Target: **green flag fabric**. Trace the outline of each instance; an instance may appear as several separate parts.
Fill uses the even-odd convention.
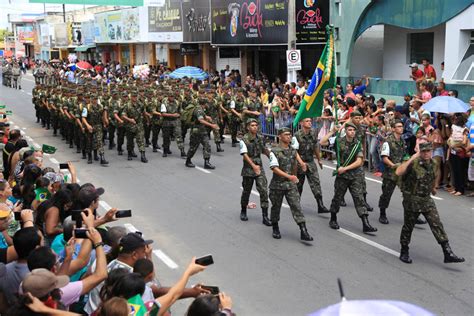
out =
[[[43,152],[47,154],[54,154],[56,151],[56,147],[44,144],[43,143],[42,150]]]
[[[297,114],[293,122],[293,126],[296,127],[299,121],[305,118],[321,117],[323,106],[323,94],[325,90],[334,88],[336,84],[336,72],[333,29],[333,26],[327,26],[328,39],[313,75],[309,86],[303,99]]]
[[[146,307],[143,301],[141,296],[138,294],[128,299],[128,303],[131,309],[131,311],[130,315],[137,316],[142,316],[146,315],[147,311]]]

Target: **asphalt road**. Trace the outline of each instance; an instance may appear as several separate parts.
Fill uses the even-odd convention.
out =
[[[309,232],[316,238],[312,243],[302,243],[299,239],[299,231],[288,208],[283,207],[280,225],[282,240],[274,240],[271,235],[271,228],[261,225],[260,208],[249,210],[249,222],[239,221],[241,184],[240,172],[242,161],[237,148],[231,148],[228,138],[223,147],[226,152],[216,154],[214,143],[211,161],[217,168],[211,171],[186,168],[174,143],[171,149],[174,153],[166,159],[147,148],[148,165],[137,160],[129,162],[126,158],[106,149],[106,157],[110,162],[110,167],[101,167],[96,163],[89,165],[49,131],[43,129],[35,123],[33,106],[31,102],[32,76],[25,76],[22,91],[0,87],[0,101],[13,111],[12,125],[20,127],[34,144],[39,145],[45,143],[58,147],[57,153],[45,159],[51,164],[70,160],[77,164],[80,183],[91,182],[106,189],[103,205],[133,210],[133,217],[117,223],[132,225],[154,240],[156,274],[163,284],[173,284],[192,257],[213,253],[215,264],[191,280],[192,285],[198,282],[217,286],[232,297],[237,315],[304,315],[340,301],[336,278],[341,277],[347,299],[380,299],[401,300],[422,306],[438,315],[467,315],[473,313],[473,219],[474,201],[466,197],[455,198],[445,192],[440,192],[435,202],[455,253],[467,259],[463,264],[444,264],[442,251],[426,225],[416,227],[410,247],[413,264],[407,265],[398,260],[400,230],[403,222],[403,215],[400,192],[394,194],[388,214],[390,225],[378,224],[376,212],[370,214],[371,223],[380,230],[374,235],[364,235],[351,199],[346,195],[348,206],[340,209],[339,220],[342,229],[337,231],[328,228],[329,215],[316,215],[316,204],[306,184],[302,202]],[[320,173],[325,204],[329,207],[333,192],[332,163],[327,163]],[[380,180],[367,175],[368,200],[372,206],[376,206],[381,192]],[[174,314],[182,315],[191,300],[177,302],[173,310]],[[200,149],[193,160],[197,166],[204,166]],[[257,195],[252,194],[251,200],[259,204]],[[266,168],[267,177],[271,177],[270,169]]]

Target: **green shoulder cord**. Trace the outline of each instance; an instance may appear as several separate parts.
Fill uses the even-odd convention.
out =
[[[348,157],[345,161],[342,167],[347,167],[349,164],[353,159],[358,151],[359,151],[361,144],[360,140],[358,140],[356,144],[352,149]],[[335,171],[333,171],[333,176],[335,176],[338,174],[337,170],[338,170],[340,162],[338,158],[338,163],[337,167]]]
[[[338,169],[340,165],[340,151],[338,139],[339,137],[339,129],[336,133],[335,137],[336,151],[336,158],[337,162],[335,171],[333,171],[333,176],[336,176],[338,173]],[[338,115],[337,117],[338,101],[336,96],[337,94],[337,90],[334,86],[333,91],[333,115],[335,118],[335,126],[339,125],[338,124]]]

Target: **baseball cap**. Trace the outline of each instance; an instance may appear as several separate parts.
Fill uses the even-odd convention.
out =
[[[280,128],[278,131],[278,135],[280,135],[284,133],[291,133],[291,129],[287,127],[282,127],[284,128]]]
[[[418,67],[418,64],[417,63],[413,63],[408,66],[411,68]]]
[[[43,176],[46,178],[52,183],[54,183],[58,182],[63,183],[63,178],[60,174],[52,172],[48,172]]]
[[[86,207],[88,206],[101,195],[106,191],[102,188],[96,188],[91,184],[86,184],[81,187],[81,188],[78,195],[78,200],[82,202]]]
[[[120,247],[119,246],[120,253],[130,253],[137,249],[153,243],[153,240],[143,240],[141,232],[135,232],[133,233],[129,233],[121,238],[119,245]]]
[[[23,280],[21,285],[23,293],[27,293],[28,291],[32,295],[38,298],[43,298],[55,289],[65,287],[69,282],[69,276],[57,276],[52,272],[48,270],[43,268],[38,268],[40,269],[35,269],[26,275],[26,276]]]

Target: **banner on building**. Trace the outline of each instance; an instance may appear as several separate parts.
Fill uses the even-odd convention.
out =
[[[75,22],[70,22],[67,24],[68,32],[68,39],[69,45],[73,45],[78,46],[82,44],[82,36],[81,23]]]
[[[24,26],[18,27],[17,28],[18,41],[22,43],[32,43],[34,40],[34,29],[32,25],[28,26]]]
[[[148,7],[148,40],[164,43],[183,42],[182,21],[182,13],[180,1],[170,0],[165,0],[159,5]]]
[[[140,40],[139,14],[138,9],[134,8],[135,9],[130,9],[100,13],[95,15],[94,36],[96,42],[101,43],[117,43],[136,42]]]
[[[44,47],[49,47],[51,46],[50,33],[50,25],[46,23],[43,23],[39,24],[39,32],[40,36],[39,41],[41,46]]]
[[[211,0],[211,13],[212,43],[216,44],[231,45],[245,44],[252,45],[287,44],[287,39],[288,2],[284,0],[279,0],[275,1],[269,0],[248,0],[244,1],[240,0]]]
[[[94,43],[94,22],[92,21],[88,21],[86,22],[82,22],[81,25],[82,37],[82,41],[83,45],[93,45]]]
[[[329,0],[296,0],[296,35],[298,43],[307,44],[313,43],[316,44],[326,44],[326,27],[329,23]]]
[[[183,36],[183,42],[187,43],[196,42],[210,42],[210,4],[209,0],[184,0],[182,3],[182,10],[183,16],[182,20]]]
[[[143,6],[144,2],[143,0],[29,0],[30,3],[48,3],[67,4],[90,5],[95,5],[116,6]]]
[[[54,47],[66,47],[69,45],[67,24],[65,23],[54,24]]]

